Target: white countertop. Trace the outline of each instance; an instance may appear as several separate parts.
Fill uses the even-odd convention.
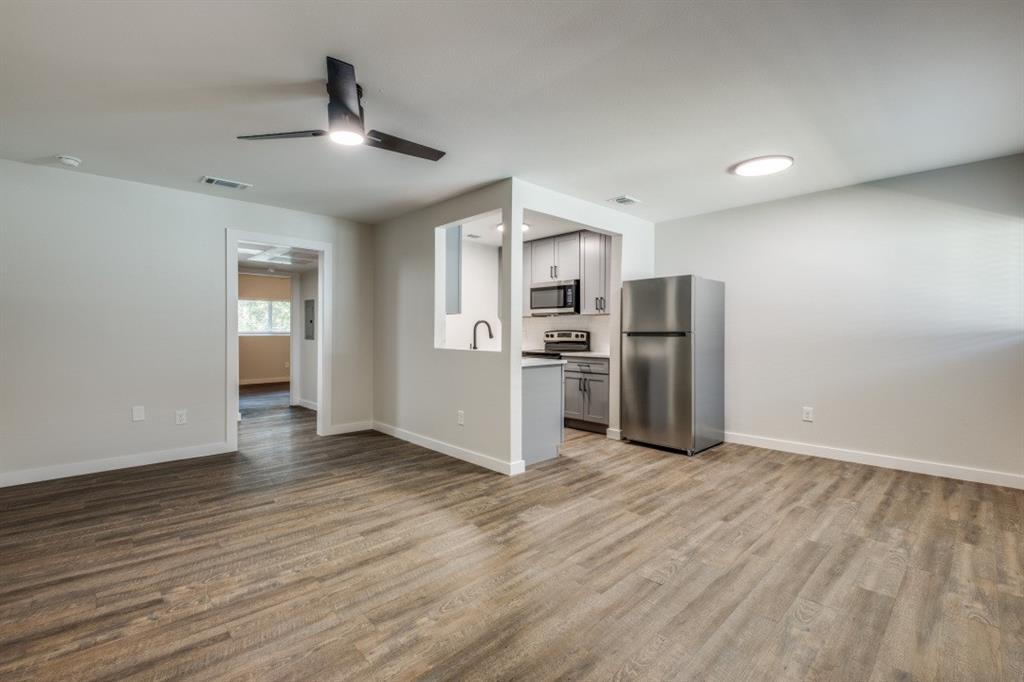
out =
[[[546,358],[524,357],[522,360],[522,368],[528,368],[546,366],[552,366],[565,365],[566,361],[561,359],[553,358]]]

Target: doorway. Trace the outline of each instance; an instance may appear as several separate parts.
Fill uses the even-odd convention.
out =
[[[226,439],[233,449],[238,449],[238,423],[247,417],[256,420],[265,414],[280,414],[296,407],[316,412],[317,435],[328,435],[330,421],[330,359],[332,248],[329,243],[227,229],[226,246],[227,283],[226,290],[226,361],[225,393]]]

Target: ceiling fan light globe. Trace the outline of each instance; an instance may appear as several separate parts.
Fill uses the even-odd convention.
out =
[[[365,140],[365,136],[355,131],[343,130],[329,132],[329,136],[332,142],[343,145],[350,146],[354,146],[362,144]]]

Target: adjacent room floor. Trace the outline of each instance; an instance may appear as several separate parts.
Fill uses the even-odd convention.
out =
[[[286,389],[245,390],[239,453],[125,470],[0,490],[0,677],[6,680],[110,679],[494,679],[891,680],[1019,680],[1024,674],[1024,492],[729,445],[690,459],[574,431],[560,458],[510,479],[374,432],[318,439],[313,412],[288,406]]]

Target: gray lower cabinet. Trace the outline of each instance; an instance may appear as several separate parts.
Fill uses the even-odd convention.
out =
[[[607,376],[599,375],[584,376],[584,390],[585,394],[583,420],[596,423],[607,425],[609,421],[609,392]]]
[[[585,407],[585,394],[583,388],[583,375],[576,372],[566,372],[564,382],[564,417],[570,419],[584,420]]]
[[[564,385],[564,419],[607,426],[609,419],[609,395],[608,374],[594,374],[594,370],[607,372],[607,359],[589,364],[583,362],[577,363],[570,360],[568,367],[578,371],[566,371]]]

